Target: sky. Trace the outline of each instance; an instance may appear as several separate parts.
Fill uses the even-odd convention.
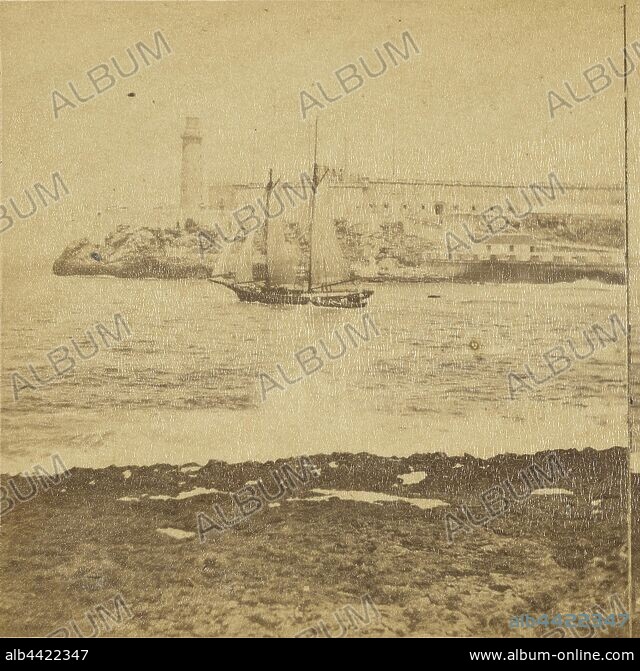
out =
[[[98,240],[108,232],[95,216],[77,217],[77,211],[96,212],[107,207],[127,206],[142,209],[178,203],[181,133],[186,115],[202,118],[205,183],[263,180],[269,167],[286,180],[310,168],[313,120],[319,117],[320,163],[345,166],[350,172],[386,177],[529,183],[545,180],[552,170],[567,184],[622,184],[622,85],[620,79],[595,98],[549,118],[548,90],[564,94],[564,80],[582,96],[587,90],[582,71],[609,56],[622,68],[622,16],[618,1],[515,0],[430,0],[426,2],[275,2],[4,3],[0,10],[0,56],[2,64],[2,203],[38,182],[51,183],[51,172],[60,171],[71,195],[0,235],[0,245],[10,257],[38,248],[58,253],[70,241],[85,236]],[[299,93],[319,81],[330,96],[340,90],[333,71],[363,57],[373,68],[376,49],[389,41],[399,46],[407,29],[421,51],[374,80],[366,77],[361,89],[302,120]],[[69,94],[69,80],[84,95],[91,90],[86,71],[114,57],[127,64],[126,49],[141,41],[153,47],[153,32],[160,28],[173,52],[126,80],[117,76],[114,88],[75,109],[64,109],[53,119],[52,90]],[[629,84],[639,82],[640,63]]]

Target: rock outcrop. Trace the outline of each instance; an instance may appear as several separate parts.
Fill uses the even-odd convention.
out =
[[[157,229],[148,227],[133,228],[121,227],[116,232],[107,236],[102,244],[94,244],[85,238],[66,247],[54,263],[53,272],[58,275],[109,275],[118,277],[137,278],[151,277],[160,278],[183,278],[206,277],[215,260],[215,255],[202,253],[206,246],[201,243],[198,230]]]

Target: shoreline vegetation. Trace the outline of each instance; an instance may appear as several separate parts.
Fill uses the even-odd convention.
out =
[[[293,636],[322,620],[330,637],[342,632],[331,614],[369,598],[379,616],[357,632],[358,636],[542,636],[554,627],[510,628],[511,619],[522,614],[582,613],[597,606],[607,613],[617,603],[627,603],[627,450],[618,446],[605,450],[562,450],[526,455],[500,454],[488,459],[421,452],[404,458],[344,453],[308,456],[315,474],[276,499],[273,473],[288,464],[299,471],[297,458],[263,462],[189,464],[70,469],[64,479],[2,515],[2,536],[13,552],[2,559],[1,586],[4,636],[39,636],[55,630],[72,630],[71,619],[84,637],[92,634],[91,622],[77,616],[119,596],[132,613],[109,636]],[[230,519],[233,501],[247,502],[247,488],[263,485],[262,508],[220,531],[207,531],[205,543],[198,538],[198,514],[213,517],[217,509]],[[483,523],[489,505],[495,513],[502,497],[495,490],[509,482],[513,488],[506,509]],[[447,535],[447,516],[463,512],[475,525]],[[527,492],[523,471],[542,468],[550,479]],[[10,478],[24,497],[31,485],[24,475]],[[633,550],[635,575],[639,575],[640,542],[636,533]],[[609,627],[594,636],[626,636],[628,630]],[[633,474],[636,530],[640,476]],[[47,588],[47,607],[36,597]],[[592,631],[577,631],[575,638],[595,635]],[[19,621],[10,615],[20,610]]]
[[[351,266],[353,278],[361,282],[402,282],[425,283],[448,282],[473,283],[547,283],[591,280],[622,285],[626,280],[625,267],[614,264],[579,264],[493,260],[451,261],[440,258],[436,248],[410,234],[391,241],[374,236],[347,242],[343,231],[342,246]],[[167,279],[204,279],[217,273],[222,247],[212,241],[211,233],[188,224],[182,229],[120,226],[117,231],[107,236],[102,244],[94,244],[86,238],[68,245],[53,263],[54,275],[103,276],[136,279],[150,278]],[[293,251],[297,244],[301,250],[306,244],[292,225],[286,238]],[[265,247],[264,235],[259,231],[251,242],[257,258],[264,255]],[[254,265],[254,278],[258,280],[264,276],[266,266],[263,261]]]

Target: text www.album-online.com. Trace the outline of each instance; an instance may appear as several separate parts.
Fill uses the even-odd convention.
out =
[[[544,661],[548,660],[569,661],[634,661],[634,653],[630,651],[609,651],[603,652],[577,649],[568,651],[559,651],[554,653],[543,651],[517,649],[506,653],[499,651],[469,651],[470,661]]]

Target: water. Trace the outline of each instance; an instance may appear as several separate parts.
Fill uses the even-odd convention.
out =
[[[627,444],[625,342],[622,336],[542,387],[510,399],[506,373],[523,371],[526,362],[541,376],[544,366],[541,353],[572,336],[583,351],[582,330],[596,323],[609,327],[608,317],[615,312],[624,318],[624,287],[587,282],[570,285],[523,285],[377,284],[370,307],[361,311],[241,304],[229,290],[203,281],[122,280],[115,278],[55,277],[46,272],[5,279],[2,330],[2,473],[51,464],[49,455],[59,453],[67,467],[189,462],[262,460],[321,452],[344,451],[396,455],[435,451],[491,456],[495,453],[592,446],[598,449]],[[85,343],[84,333],[99,321],[113,331],[113,314],[122,314],[132,333],[108,350],[103,345],[90,361],[78,361],[75,370],[42,389],[21,391],[18,402],[13,400],[10,372],[17,371],[30,379],[29,362],[44,378],[53,374],[45,353],[61,344],[70,347],[70,336]],[[260,371],[276,377],[279,363],[291,378],[301,374],[293,353],[323,338],[332,352],[339,348],[331,334],[349,323],[362,332],[363,314],[369,314],[381,333],[366,342],[348,340],[345,354],[335,362],[323,357],[323,368],[287,389],[270,391],[263,403],[258,378]]]

